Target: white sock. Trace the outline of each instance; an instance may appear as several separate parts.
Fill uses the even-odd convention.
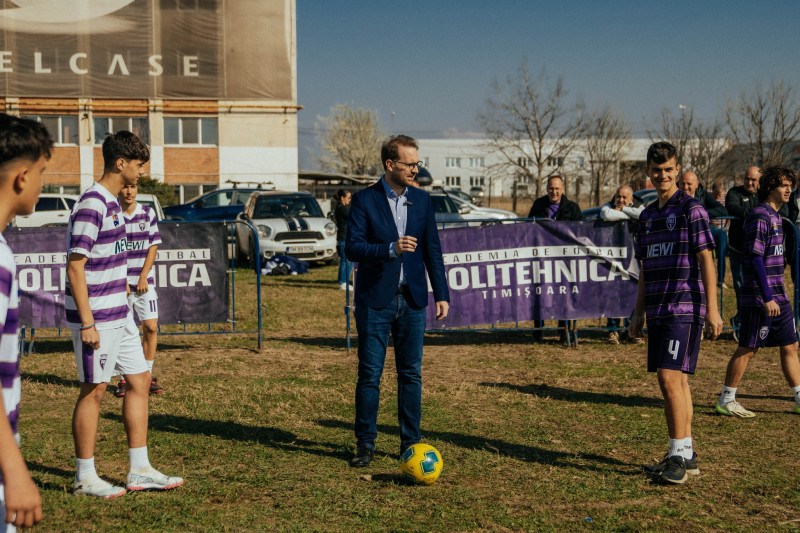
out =
[[[139,472],[147,469],[151,467],[148,456],[147,446],[137,448],[129,448],[130,472]]]
[[[668,457],[677,456],[683,456],[684,452],[684,439],[672,439],[671,437],[670,442]]]
[[[792,387],[792,389],[796,403],[800,404],[800,385],[799,385],[795,387]]]
[[[88,459],[82,459],[76,458],[76,481],[83,481],[87,479],[97,475],[95,468],[94,456]]]
[[[154,366],[154,360],[146,360],[147,365],[150,372],[152,375],[153,364]]]
[[[692,437],[687,437],[683,439],[683,447],[684,453],[683,455],[685,459],[692,459],[693,455],[693,450]]]
[[[736,394],[737,388],[733,387],[729,387],[724,385],[723,386],[722,392],[719,399],[719,404],[723,405],[730,402],[735,400],[735,396]]]

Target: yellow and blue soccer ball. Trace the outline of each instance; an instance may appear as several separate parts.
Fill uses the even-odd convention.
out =
[[[438,479],[443,467],[443,461],[441,455],[435,447],[420,442],[409,447],[403,454],[401,458],[401,471],[406,478],[415,483],[429,485],[433,483]]]

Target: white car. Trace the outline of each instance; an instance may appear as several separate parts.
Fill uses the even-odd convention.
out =
[[[337,247],[336,236],[337,232],[336,225],[324,215],[317,201],[310,193],[304,192],[270,191],[258,191],[251,194],[245,204],[243,212],[238,215],[236,220],[246,222],[254,226],[258,234],[259,250],[263,261],[277,254],[286,254],[310,262],[330,262],[335,259]],[[255,255],[255,245],[252,231],[246,224],[236,223],[235,228],[237,245],[236,250],[238,259],[249,258],[252,262]]]
[[[138,193],[136,197],[136,202],[143,205],[147,206],[153,209],[155,212],[157,220],[164,220],[164,213],[162,209],[161,205],[158,199],[154,194],[142,193]]]
[[[516,214],[510,211],[500,209],[484,207],[480,207],[456,195],[448,193],[448,195],[456,204],[463,219],[469,221],[469,225],[481,225],[486,219],[500,220],[513,219],[520,218]]]
[[[24,215],[16,216],[12,222],[12,225],[18,227],[37,227],[53,225],[67,225],[71,210],[78,198],[78,195],[55,193],[41,193],[33,212],[29,215]]]

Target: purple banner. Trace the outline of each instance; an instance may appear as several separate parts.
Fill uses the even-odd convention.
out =
[[[598,318],[603,317],[629,317],[635,305],[639,267],[633,255],[633,238],[627,223],[538,221],[534,223],[521,223],[447,229],[439,232],[450,295],[450,310],[447,318],[440,322],[435,321],[435,306],[430,292],[426,327],[433,328],[482,325],[537,320]]]
[[[227,322],[228,318],[228,262],[225,247],[227,232],[225,224],[205,223],[161,223],[158,227],[162,241],[154,268],[159,310],[159,323],[166,324]],[[15,255],[20,292],[20,325],[26,327],[66,327],[64,304],[64,288],[66,281],[66,226],[33,228],[8,228],[4,235]]]

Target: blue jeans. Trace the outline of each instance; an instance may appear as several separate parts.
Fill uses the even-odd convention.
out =
[[[344,250],[345,248],[345,241],[337,241],[337,249],[339,257],[338,284],[349,283],[349,281],[353,263],[347,260]]]
[[[420,441],[421,399],[421,369],[426,313],[425,308],[417,309],[410,307],[404,296],[398,294],[387,307],[378,309],[365,306],[356,306],[355,315],[358,336],[358,377],[355,396],[355,434],[358,444],[374,449],[377,435],[377,417],[379,404],[380,384],[390,332],[393,338],[398,386],[398,418],[402,447],[407,447]]]
[[[737,311],[735,317],[738,323],[739,311],[738,313],[739,303],[743,280],[743,261],[744,259],[742,255],[730,249],[728,249],[727,255],[729,259],[733,283],[733,286],[736,298],[736,307]]]

